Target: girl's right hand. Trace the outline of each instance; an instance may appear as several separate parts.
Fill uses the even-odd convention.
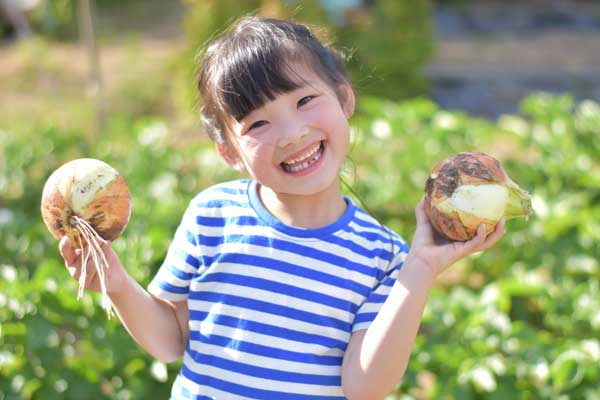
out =
[[[466,242],[452,241],[444,238],[434,230],[425,209],[424,197],[417,205],[415,210],[417,226],[411,245],[411,249],[408,256],[413,259],[418,259],[421,265],[426,266],[431,273],[431,277],[435,279],[440,273],[459,260],[469,255],[492,247],[495,243],[501,239],[505,232],[505,221],[503,217],[496,226],[495,230],[486,236],[486,230],[483,225],[479,226],[476,236]]]
[[[127,274],[118,257],[113,250],[110,242],[105,240],[96,235],[97,240],[109,266],[103,270],[105,277],[105,283],[108,293],[117,292],[123,287]],[[82,272],[82,262],[84,258],[82,255],[88,251],[87,246],[83,249],[73,247],[68,237],[64,236],[59,243],[59,250],[65,262],[65,265],[71,276],[78,282]],[[85,289],[101,292],[101,288],[100,279],[92,257],[90,255],[87,260],[86,269]]]

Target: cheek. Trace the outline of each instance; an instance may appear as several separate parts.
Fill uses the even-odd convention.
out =
[[[338,118],[335,125],[331,127],[331,132],[333,132],[334,136],[331,140],[335,141],[341,150],[348,150],[350,139],[350,127],[348,121],[344,118]]]
[[[240,145],[240,152],[247,169],[255,173],[259,173],[262,170],[271,166],[271,162],[273,153],[273,146],[266,144],[255,144],[245,143]]]
[[[313,115],[314,121],[319,121],[321,126],[322,126],[328,131],[337,134],[348,132],[348,120],[342,110],[338,107],[323,107],[323,108],[316,110]]]

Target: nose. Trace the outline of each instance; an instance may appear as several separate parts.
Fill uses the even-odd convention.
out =
[[[304,138],[306,136],[309,134],[310,130],[309,126],[304,121],[296,119],[289,119],[284,123],[282,123],[279,138],[277,143],[279,147],[284,147],[301,142]]]

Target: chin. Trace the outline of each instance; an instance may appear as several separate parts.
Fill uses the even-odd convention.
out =
[[[284,191],[291,195],[305,196],[309,196],[318,195],[324,193],[333,188],[336,189],[339,187],[339,178],[337,175],[332,178],[324,180],[319,179],[318,181],[313,180],[313,181],[305,184],[285,185],[289,187]]]

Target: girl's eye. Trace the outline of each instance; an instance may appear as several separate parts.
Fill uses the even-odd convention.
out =
[[[310,96],[306,96],[302,98],[298,101],[298,105],[299,107],[303,106],[307,104],[315,98],[317,96],[312,96],[312,95]]]
[[[248,129],[248,131],[261,127],[268,123],[267,121],[261,120],[253,123]]]

